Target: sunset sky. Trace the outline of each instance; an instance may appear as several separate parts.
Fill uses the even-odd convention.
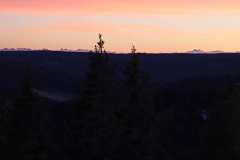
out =
[[[165,52],[186,51],[194,49],[211,50],[240,51],[240,0],[129,0],[125,1],[121,0],[0,0],[0,48],[28,48],[39,49],[43,48],[54,49],[66,48],[71,49],[92,49],[94,44],[97,40],[97,34],[101,32],[104,36],[106,43],[106,49],[112,51],[125,52],[129,51],[132,43],[134,43],[140,52]]]

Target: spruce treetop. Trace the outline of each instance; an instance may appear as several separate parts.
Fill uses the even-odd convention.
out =
[[[99,42],[97,42],[97,44],[98,46],[97,46],[98,47],[98,52],[103,53],[104,50],[104,44],[106,43],[104,41],[101,33],[99,33],[98,37],[99,37]],[[96,47],[95,47],[96,48]],[[95,50],[96,50],[96,49]]]
[[[131,52],[132,54],[136,54],[137,49],[136,49],[135,45],[132,45]]]

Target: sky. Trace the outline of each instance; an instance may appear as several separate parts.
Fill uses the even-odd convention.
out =
[[[135,44],[139,52],[179,52],[188,51],[193,49],[233,51],[240,51],[240,0],[139,0],[40,0],[0,0],[0,48],[25,48],[40,49],[44,48],[56,50],[61,48],[76,49],[92,49],[97,40],[98,33],[102,33],[106,43],[105,46],[106,50],[121,52],[126,52],[130,51],[131,45]]]

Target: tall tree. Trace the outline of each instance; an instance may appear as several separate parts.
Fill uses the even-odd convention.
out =
[[[140,61],[140,54],[135,51],[137,51],[134,45],[133,45],[131,50],[130,59],[130,60],[125,69],[125,70],[124,74],[125,78],[124,82],[126,87],[126,91],[128,98],[128,104],[134,106],[144,105],[144,104],[149,97],[150,93],[148,93],[149,89],[151,89],[150,84],[150,79],[149,75],[145,72],[141,66]]]
[[[0,112],[0,149],[1,147],[0,156],[1,157],[0,159],[4,159],[5,155],[4,153],[7,151],[3,150],[7,148],[6,147],[8,143],[7,139],[8,135],[8,126],[10,118],[12,111],[13,105],[10,100],[5,99],[1,99]]]
[[[109,112],[114,107],[113,104],[115,98],[113,89],[115,84],[114,79],[115,75],[112,62],[110,60],[107,53],[103,50],[104,46],[103,47],[104,42],[100,33],[99,35],[99,41],[95,47],[95,53],[89,54],[89,69],[86,74],[86,77],[84,81],[84,87],[82,88],[82,92],[80,96],[80,99],[75,111],[76,113],[76,120],[74,126],[74,133],[76,138],[78,142],[78,146],[81,153],[80,156],[85,158],[88,157],[88,158],[100,156],[101,152],[100,151],[104,149],[100,146],[107,142],[107,134],[99,134],[104,131],[108,126],[109,119],[111,115]]]
[[[217,102],[216,106],[212,109],[210,114],[209,131],[209,136],[208,140],[209,144],[209,153],[210,159],[231,159],[236,160],[240,158],[240,129],[239,125],[240,119],[240,89],[239,85],[235,85],[226,90],[225,98]]]
[[[14,156],[11,158],[23,158],[27,155],[26,153],[31,148],[27,148],[31,142],[32,130],[32,119],[33,103],[32,82],[32,78],[30,69],[29,67],[25,77],[23,81],[23,84],[20,95],[16,100],[13,110],[11,112],[10,120],[8,124],[8,135],[7,139],[8,143],[7,149],[7,153],[9,153],[9,156]]]
[[[99,43],[98,41],[96,46],[95,44],[95,53],[90,54],[89,57],[89,69],[86,74],[86,77],[84,83],[85,84],[82,90],[81,98],[81,103],[82,107],[79,108],[84,109],[83,105],[84,106],[89,109],[95,105],[100,105],[96,102],[100,100],[102,101],[104,97],[103,97],[104,95],[106,99],[106,94],[109,92],[114,81],[113,79],[114,77],[114,71],[112,62],[110,60],[108,55],[104,49],[104,42],[100,33],[99,36]]]
[[[131,59],[125,70],[125,82],[126,86],[129,91],[129,95],[128,102],[132,105],[138,105],[140,98],[139,100],[139,96],[141,88],[141,71],[140,66],[139,55],[140,54],[136,53],[136,49],[134,45],[132,47],[130,57],[131,55]]]
[[[120,110],[118,114],[118,120],[117,120],[119,128],[121,128],[122,136],[120,137],[121,141],[119,148],[118,155],[129,155],[130,159],[137,159],[142,158],[149,159],[149,156],[154,156],[152,151],[159,147],[153,145],[156,140],[149,135],[154,135],[154,129],[152,125],[154,115],[153,106],[152,94],[150,85],[149,80],[146,73],[141,67],[140,60],[140,54],[136,52],[135,46],[133,44],[130,55],[130,59],[124,71],[124,78],[123,82],[125,87],[124,86],[124,90],[125,104],[122,105]],[[128,148],[125,146],[129,146]]]

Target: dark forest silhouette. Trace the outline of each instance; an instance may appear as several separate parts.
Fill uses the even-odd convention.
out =
[[[192,81],[186,85],[179,82],[179,84],[168,88],[156,84],[142,67],[140,58],[142,55],[138,53],[133,44],[128,62],[119,74],[115,65],[105,50],[102,35],[99,33],[99,41],[94,47],[95,51],[89,53],[89,62],[88,69],[83,80],[79,82],[81,87],[76,101],[65,103],[55,102],[33,93],[34,83],[30,64],[26,66],[26,73],[21,83],[21,91],[15,100],[2,96],[0,102],[0,131],[1,159],[20,159],[33,160],[61,159],[65,160],[74,159],[92,160],[96,159],[111,160],[134,159],[153,160],[157,159],[166,160],[224,160],[228,159],[235,160],[240,159],[239,150],[240,145],[239,134],[239,110],[240,87],[235,81],[227,82],[215,87],[210,84],[203,84],[202,80]],[[189,92],[185,91],[183,86],[190,87]]]

